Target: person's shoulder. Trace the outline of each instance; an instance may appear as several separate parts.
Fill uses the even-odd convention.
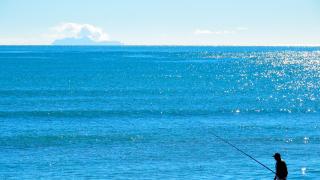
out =
[[[286,165],[286,162],[283,160],[281,160],[281,163]]]

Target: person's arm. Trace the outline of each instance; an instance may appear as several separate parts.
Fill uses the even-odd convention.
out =
[[[284,163],[285,174],[286,178],[288,174],[287,166],[285,162]]]
[[[275,180],[277,179],[278,167],[278,163],[276,163],[275,167],[276,173],[274,179]]]

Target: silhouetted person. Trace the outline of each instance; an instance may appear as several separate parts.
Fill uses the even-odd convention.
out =
[[[287,169],[287,165],[286,165],[285,161],[284,161],[281,159],[281,155],[279,153],[275,153],[273,156],[276,161],[276,174],[274,178],[274,180],[286,180],[287,178],[288,173]]]

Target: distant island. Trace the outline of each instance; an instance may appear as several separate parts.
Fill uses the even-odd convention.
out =
[[[53,42],[52,45],[91,45],[96,46],[102,45],[100,46],[109,45],[124,45],[121,42],[117,41],[95,41],[91,39],[88,37],[84,37],[80,38],[68,38],[58,39]]]

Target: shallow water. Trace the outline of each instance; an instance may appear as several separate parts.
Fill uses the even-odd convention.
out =
[[[267,170],[229,146],[215,138],[214,134],[218,134],[270,167],[274,168],[273,152],[280,152],[288,165],[290,179],[315,179],[320,176],[320,89],[320,48],[304,47],[148,47],[139,46],[103,47],[8,46],[0,46],[0,179],[12,179],[145,179],[270,179],[274,176]]]

